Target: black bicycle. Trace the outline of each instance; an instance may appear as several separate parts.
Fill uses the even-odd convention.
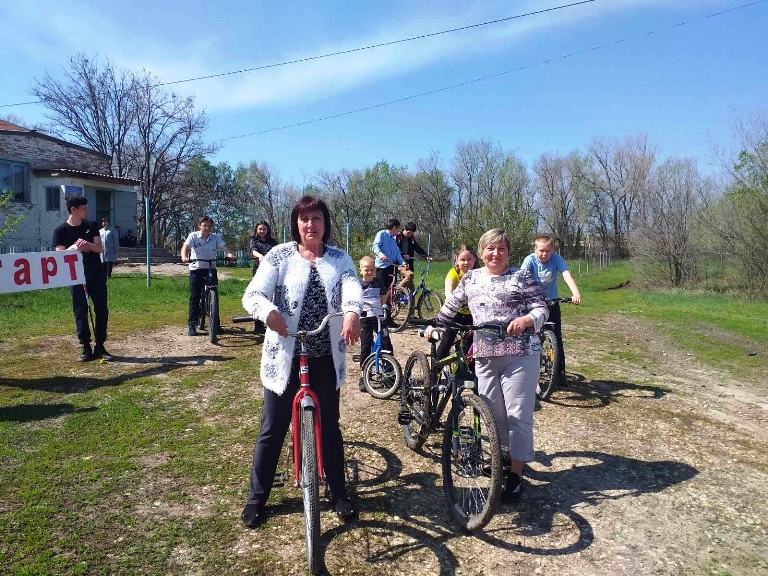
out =
[[[215,258],[213,259],[192,259],[188,262],[204,262],[209,264],[208,271],[205,281],[204,287],[201,294],[199,324],[200,330],[205,330],[206,322],[206,318],[208,323],[209,342],[216,345],[220,326],[220,319],[219,296],[217,282],[213,272],[216,268],[216,262],[232,262],[227,258]]]
[[[412,450],[419,450],[431,432],[443,429],[441,456],[444,489],[450,510],[461,529],[468,531],[478,530],[487,524],[495,512],[501,496],[503,475],[501,445],[497,427],[489,402],[477,393],[477,379],[473,371],[471,333],[478,332],[504,337],[504,327],[498,324],[465,326],[451,322],[440,322],[439,327],[455,329],[458,334],[453,353],[437,361],[435,354],[441,331],[436,329],[431,337],[431,351],[429,357],[420,351],[412,352],[406,364],[401,392],[401,409],[398,415],[406,444]],[[439,326],[435,320],[413,319],[412,324]],[[451,408],[444,424],[441,419],[450,400]]]
[[[539,400],[547,400],[551,395],[554,389],[560,382],[559,366],[561,362],[560,353],[560,349],[558,345],[558,339],[552,322],[545,321],[539,333],[542,349],[539,379],[536,393]],[[548,306],[552,305],[559,302],[564,303],[568,303],[572,301],[571,297],[563,298],[545,299]]]
[[[426,267],[423,267],[420,259],[415,258],[416,264],[420,272],[420,283],[413,291],[408,294],[407,301],[404,301],[404,316],[401,322],[392,330],[395,332],[400,332],[409,324],[414,317],[421,319],[432,319],[438,314],[443,304],[443,300],[437,291],[430,289],[426,287],[426,279],[430,270],[430,262],[428,259]]]

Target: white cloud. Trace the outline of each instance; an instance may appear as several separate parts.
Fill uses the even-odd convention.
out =
[[[315,101],[362,86],[428,68],[435,64],[485,53],[491,54],[516,42],[564,26],[572,27],[620,11],[665,7],[680,13],[695,6],[701,11],[702,3],[689,0],[671,3],[667,0],[621,0],[600,2],[470,30],[288,66],[175,85],[171,89],[183,93],[195,93],[199,104],[209,111],[238,110]],[[145,30],[123,24],[99,9],[103,4],[86,0],[65,3],[35,0],[0,10],[6,32],[3,42],[40,67],[32,73],[39,78],[47,68],[55,77],[66,64],[66,57],[79,52],[107,57],[119,68],[150,71],[163,81],[172,81],[274,63],[233,58],[226,45],[241,47],[240,54],[257,53],[254,38],[220,38],[215,30],[203,37],[173,29],[173,21]],[[540,1],[531,1],[510,6],[509,2],[461,3],[420,7],[407,6],[376,30],[358,33],[354,23],[339,21],[339,26],[352,24],[347,40],[336,44],[306,44],[288,49],[280,58],[288,60],[335,52],[504,17],[511,14],[543,9]],[[562,0],[549,0],[547,7],[562,4]],[[712,0],[708,5],[721,6],[728,3]],[[455,78],[460,82],[472,78]]]

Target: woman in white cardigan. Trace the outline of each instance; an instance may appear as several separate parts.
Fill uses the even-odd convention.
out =
[[[264,322],[268,328],[262,350],[261,379],[265,389],[261,426],[254,450],[249,499],[242,512],[242,522],[250,528],[263,521],[265,505],[270,493],[283,442],[290,424],[292,400],[299,386],[298,367],[299,345],[286,334],[301,329],[313,330],[328,313],[344,311],[343,320],[336,316],[322,333],[307,340],[311,386],[320,400],[324,470],[336,513],[345,522],[356,515],[345,486],[343,443],[339,422],[339,390],[345,379],[346,365],[346,346],[357,342],[360,336],[361,288],[352,259],[342,250],[327,246],[330,229],[330,213],[322,200],[307,196],[298,201],[291,212],[291,230],[294,241],[273,247],[265,256],[243,297],[243,307],[254,317]]]

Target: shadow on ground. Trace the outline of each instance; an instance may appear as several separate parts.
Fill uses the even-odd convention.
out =
[[[659,399],[664,397],[668,391],[664,388],[659,386],[643,385],[626,382],[610,380],[587,380],[582,374],[570,373],[567,376],[567,385],[557,387],[548,400],[540,404],[545,405],[549,403],[566,407],[583,408],[601,408],[625,398]],[[538,401],[536,409],[540,408]]]
[[[141,357],[115,357],[114,363],[108,363],[117,367],[124,364],[148,365],[142,370],[103,377],[89,375],[65,376],[57,375],[41,378],[16,378],[0,377],[0,386],[14,387],[26,390],[38,390],[59,393],[79,393],[106,386],[117,386],[131,380],[168,373],[177,369],[203,365],[208,362],[223,362],[233,359],[229,357],[218,355],[197,356]]]

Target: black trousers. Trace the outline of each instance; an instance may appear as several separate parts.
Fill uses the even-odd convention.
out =
[[[111,278],[112,270],[113,270],[114,262],[110,261],[104,261],[103,263],[102,261],[102,266],[105,272],[106,276],[106,278]]]
[[[360,361],[361,368],[363,363],[371,353],[375,335],[378,325],[378,321],[376,317],[366,317],[361,318],[361,335],[360,344],[361,348]],[[393,351],[391,341],[389,336],[382,336],[382,349],[385,350]]]
[[[383,268],[376,268],[376,277],[380,279],[384,286],[384,291],[388,290],[393,281],[394,277],[395,269],[394,265],[390,265]]]
[[[200,308],[200,302],[202,293],[208,274],[208,269],[198,269],[196,270],[190,270],[189,280],[190,298],[189,302],[188,325],[196,326],[199,324]],[[213,269],[214,284],[218,284],[217,274],[217,270]]]
[[[565,357],[562,333],[561,312],[560,303],[558,302],[549,306],[549,314],[548,321],[552,322],[554,326],[554,331],[557,338],[557,349],[559,354],[560,362],[558,370],[561,374],[565,374]]]
[[[450,328],[445,329],[439,345],[436,351],[436,356],[438,360],[450,355],[452,347],[456,339],[458,332],[457,330]],[[452,320],[454,322],[466,326],[472,325],[472,318],[471,314],[465,314],[457,313]]]
[[[299,360],[297,356],[293,361],[287,388],[281,396],[265,388],[260,430],[254,449],[250,481],[249,504],[265,505],[270,495],[283,443],[290,424],[293,399],[299,386],[298,370]],[[320,405],[321,419],[322,453],[325,476],[334,500],[349,498],[345,483],[343,439],[339,424],[339,407],[340,395],[336,388],[336,372],[331,356],[309,358],[309,367],[312,390],[317,394]],[[292,477],[293,468],[286,472]]]
[[[93,335],[96,345],[103,344],[107,338],[108,314],[106,277],[103,268],[99,267],[85,273],[86,285],[71,285],[72,303],[78,340],[83,345],[89,344]],[[95,332],[92,336],[89,318],[88,307],[84,286],[87,288],[93,307]]]

